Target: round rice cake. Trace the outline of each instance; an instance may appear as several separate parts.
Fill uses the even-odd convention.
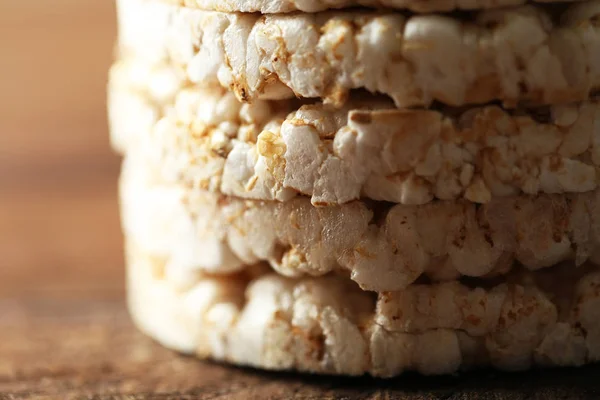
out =
[[[285,13],[298,11],[311,13],[334,9],[357,7],[391,8],[422,13],[439,12],[446,12],[456,10],[468,10],[485,9],[523,5],[529,3],[552,3],[566,1],[584,1],[582,0],[461,0],[279,0],[275,1],[271,0],[164,0],[165,2],[199,9],[223,12],[241,12],[269,14],[274,13]]]
[[[580,270],[574,278],[563,283],[559,291],[522,277],[487,288],[462,284],[458,282],[410,288],[409,316],[396,320],[395,306],[404,293],[375,294],[362,291],[348,279],[340,276],[293,279],[267,272],[259,266],[254,272],[215,277],[208,275],[199,276],[184,290],[172,286],[157,273],[164,265],[163,258],[141,249],[128,237],[128,304],[135,322],[145,332],[168,347],[184,352],[235,364],[277,370],[295,370],[315,373],[393,377],[411,369],[429,375],[454,373],[460,370],[489,366],[505,370],[522,370],[537,366],[578,366],[600,360],[600,272],[590,268]]]
[[[239,103],[232,94],[221,88],[206,89],[190,83],[173,66],[147,67],[135,60],[116,63],[112,70],[109,106],[113,144],[123,152],[142,153],[160,167],[165,180],[243,198],[287,201],[298,195],[309,196],[314,206],[343,204],[361,198],[411,205],[425,204],[435,199],[451,200],[463,198],[476,203],[488,203],[496,198],[520,194],[557,193],[581,193],[595,190],[600,182],[600,128],[600,103],[595,101],[507,111],[496,105],[460,109],[424,110],[420,109],[402,110],[393,108],[393,104],[380,96],[354,95],[340,108],[320,103],[303,104],[299,101],[276,101],[256,100],[250,104]]]
[[[170,266],[167,271],[174,281],[186,282],[186,277],[200,272],[218,274],[237,272],[259,262],[268,262],[277,273],[290,277],[321,276],[334,271],[344,272],[363,289],[379,292],[403,290],[424,275],[435,281],[447,281],[463,276],[490,278],[506,274],[519,264],[532,271],[543,269],[568,261],[573,268],[586,262],[600,263],[600,191],[569,195],[518,196],[494,201],[481,206],[465,201],[438,201],[418,206],[394,205],[387,203],[357,201],[338,206],[316,208],[302,196],[286,202],[272,202],[245,200],[162,182],[151,165],[129,156],[125,161],[121,183],[122,213],[124,232],[144,250],[162,256]]]
[[[342,105],[351,90],[362,89],[389,96],[399,108],[430,105],[435,101],[455,106],[484,103],[500,99],[508,108],[521,104],[554,104],[587,100],[600,86],[600,32],[595,22],[600,11],[600,0],[565,6],[557,16],[540,6],[528,6],[454,15],[420,15],[406,16],[395,12],[344,11],[304,14],[300,13],[267,15],[211,12],[143,0],[119,0],[120,29],[119,44],[121,55],[133,54],[150,62],[168,60],[184,69],[192,82],[207,85],[220,85],[233,91],[243,102],[259,99],[318,98],[335,105]]]

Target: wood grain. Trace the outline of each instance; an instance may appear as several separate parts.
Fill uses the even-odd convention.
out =
[[[121,239],[116,192],[119,159],[109,151],[104,103],[106,71],[110,63],[114,36],[114,4],[109,0],[0,1],[0,47],[3,51],[0,67],[0,399],[394,399],[573,399],[600,398],[600,367],[507,374],[483,372],[433,379],[410,374],[397,380],[347,379],[254,371],[201,362],[168,351],[136,331],[126,313]]]

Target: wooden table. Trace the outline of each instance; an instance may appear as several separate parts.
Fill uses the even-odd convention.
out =
[[[112,1],[41,0],[34,7],[31,1],[0,2],[0,47],[3,51],[0,71],[0,399],[264,399],[268,398],[427,399],[571,399],[600,398],[600,367],[515,374],[485,372],[433,379],[409,375],[397,380],[347,379],[261,372],[200,362],[165,350],[135,330],[124,306],[124,277],[116,193],[119,160],[108,148],[104,106],[104,86],[114,38],[114,12]]]

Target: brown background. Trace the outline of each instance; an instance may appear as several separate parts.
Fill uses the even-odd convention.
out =
[[[115,36],[114,4],[108,0],[0,0],[0,399],[190,399],[317,398],[380,399],[399,398],[422,399],[501,399],[600,398],[600,367],[512,375],[487,372],[432,379],[410,375],[394,381],[381,381],[264,373],[203,363],[169,352],[138,333],[131,324],[124,307],[123,266],[116,193],[119,159],[109,150],[105,105],[105,84]]]
[[[116,32],[113,0],[0,0],[0,266],[2,273],[0,281],[0,297],[76,296],[121,298],[123,292],[121,250],[115,192],[119,160],[108,147],[105,105],[106,74],[111,60]]]

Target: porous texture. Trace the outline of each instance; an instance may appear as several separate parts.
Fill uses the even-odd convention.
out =
[[[430,105],[435,100],[454,106],[500,100],[511,107],[521,103],[552,104],[586,100],[600,85],[600,39],[596,18],[600,9],[600,0],[568,5],[559,16],[549,15],[543,7],[529,6],[480,12],[464,16],[430,15],[405,16],[391,12],[328,12],[313,14],[267,15],[211,12],[141,0],[119,0],[121,54],[134,54],[153,62],[167,58],[182,68],[192,82],[208,85],[220,85],[233,91],[243,102],[257,99],[318,98],[341,106],[351,89],[365,89],[390,96],[398,107]]]
[[[375,295],[362,291],[346,278],[335,276],[315,278],[292,279],[273,274],[258,266],[250,273],[219,277],[200,275],[185,289],[174,287],[162,278],[163,259],[140,249],[130,239],[127,247],[129,307],[136,323],[145,332],[171,348],[230,363],[279,370],[291,369],[316,373],[355,375],[369,374],[382,377],[396,376],[408,370],[415,370],[423,374],[448,374],[469,368],[489,366],[505,370],[523,370],[536,366],[579,366],[600,359],[600,272],[586,268],[549,272],[548,278],[553,281],[561,279],[561,285],[546,285],[536,274],[515,277],[511,281],[487,288],[467,286],[458,282],[412,287],[406,292]]]
[[[335,271],[348,274],[362,289],[380,292],[402,290],[424,275],[435,281],[445,281],[464,276],[489,278],[505,274],[519,263],[529,270],[540,270],[568,260],[572,268],[588,261],[595,263],[599,262],[600,224],[600,191],[571,195],[518,196],[494,201],[482,206],[464,201],[439,201],[419,206],[389,205],[356,201],[340,206],[316,208],[305,198],[299,197],[284,203],[243,200],[203,191],[162,183],[154,168],[130,157],[125,163],[121,186],[124,232],[146,250],[167,258],[167,273],[177,282],[185,282],[198,271],[223,274],[243,270],[245,266],[265,261],[279,273],[289,277],[320,276]]]
[[[313,13],[327,10],[361,6],[365,7],[405,9],[420,13],[431,12],[445,12],[455,10],[465,10],[486,9],[521,5],[529,3],[552,3],[564,1],[584,1],[582,0],[460,0],[275,0],[163,0],[166,2],[206,10],[225,12],[259,12],[264,14],[275,13],[284,13],[298,11]]]
[[[413,205],[424,204],[436,199],[450,200],[463,198],[476,203],[489,203],[492,199],[516,194],[561,193],[585,192],[595,190],[600,179],[600,107],[597,101],[507,111],[497,106],[485,106],[459,110],[447,107],[440,110],[398,110],[382,97],[356,94],[340,108],[318,103],[302,105],[300,101],[273,101],[257,100],[250,104],[239,103],[231,93],[219,88],[206,89],[188,82],[180,71],[166,65],[153,67],[131,60],[117,63],[112,69],[110,97],[111,131],[114,146],[124,152],[142,153],[159,166],[165,180],[243,198],[286,201],[300,194],[310,196],[313,205],[336,205],[363,198]]]

